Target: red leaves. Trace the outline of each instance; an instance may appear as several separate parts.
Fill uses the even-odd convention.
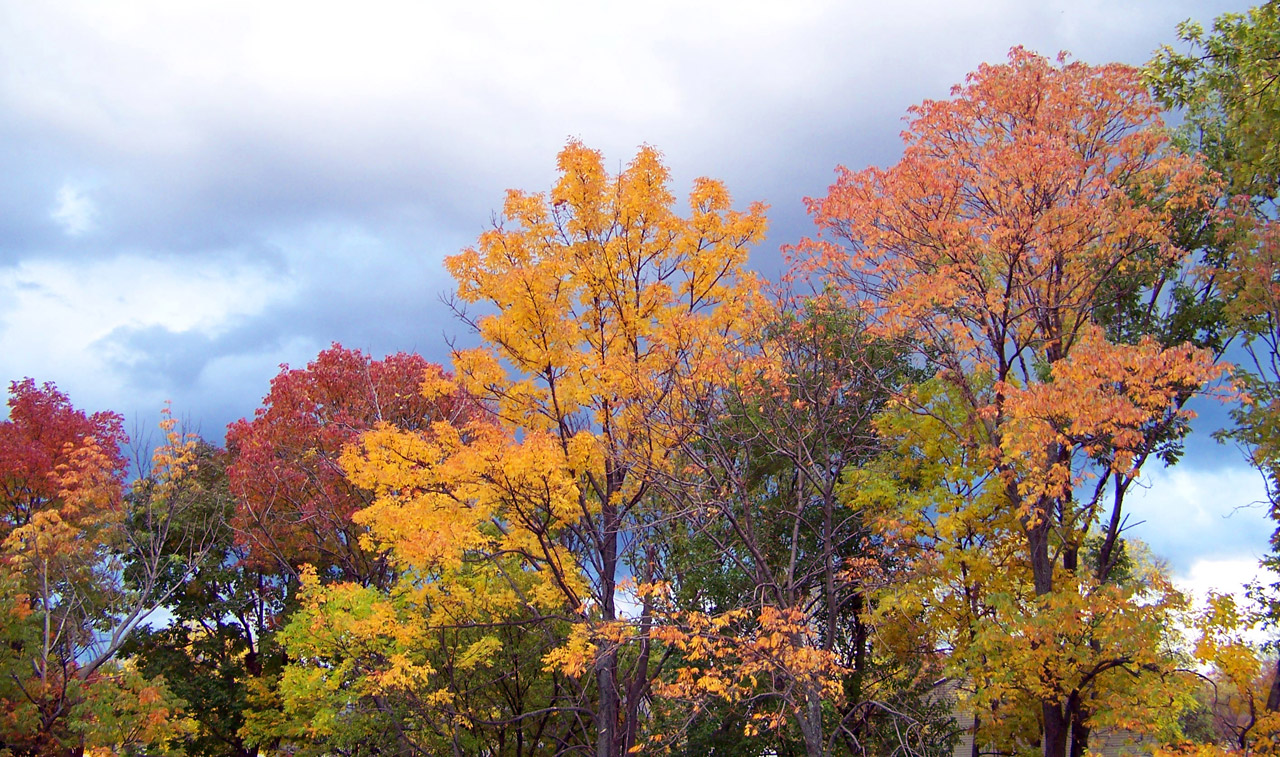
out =
[[[100,412],[89,415],[73,407],[67,396],[50,383],[38,386],[31,378],[10,384],[9,419],[0,424],[0,497],[5,505],[0,517],[0,541],[15,528],[26,524],[40,510],[55,506],[68,489],[67,472],[83,471],[84,457],[92,448],[97,477],[108,479],[104,484],[114,489],[117,501],[126,466],[121,447],[127,440],[119,414]]]
[[[351,514],[371,503],[372,495],[347,481],[338,462],[342,448],[381,421],[406,430],[425,429],[438,420],[464,422],[478,407],[457,393],[429,398],[420,391],[426,378],[439,378],[444,372],[418,355],[399,353],[377,360],[335,344],[302,369],[285,369],[271,382],[271,389],[252,421],[242,420],[231,425],[226,439],[234,460],[228,469],[231,486],[239,501],[235,521],[250,548],[251,558],[260,564],[278,563],[288,569],[308,562],[324,567],[338,567],[348,579],[367,581],[379,577],[385,568],[381,561],[363,551],[357,542],[360,529],[351,523]]]

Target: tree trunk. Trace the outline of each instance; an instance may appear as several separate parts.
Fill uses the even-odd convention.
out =
[[[1043,597],[1054,592],[1054,564],[1049,544],[1053,507],[1053,501],[1043,498],[1038,501],[1025,522],[1027,539],[1036,597]],[[1044,757],[1066,757],[1070,723],[1069,717],[1065,711],[1063,697],[1050,694],[1041,699],[1042,711],[1042,747]],[[1015,484],[1009,483],[1011,501],[1017,502],[1019,497]]]
[[[1042,700],[1043,723],[1042,738],[1043,757],[1067,757],[1067,749],[1069,725],[1069,721],[1056,701]]]
[[[611,650],[601,655],[596,664],[596,674],[599,693],[599,702],[596,716],[597,742],[596,757],[621,757],[622,753],[618,731],[620,698],[617,683],[617,654]]]
[[[822,725],[822,700],[819,692],[810,688],[806,693],[805,706],[802,715],[798,718],[801,731],[804,739],[807,757],[825,757],[826,753]]]
[[[1085,757],[1088,747],[1091,729],[1086,723],[1088,713],[1084,705],[1085,697],[1073,692],[1068,701],[1068,714],[1071,726],[1070,739],[1070,757]]]
[[[1270,688],[1266,704],[1267,711],[1275,712],[1280,710],[1280,657],[1277,658],[1275,673]]]
[[[596,717],[597,740],[596,757],[620,757],[624,752],[622,734],[619,733],[621,696],[618,678],[618,658],[616,649],[609,648],[597,659],[595,664],[599,701]],[[602,622],[611,623],[617,619],[615,597],[618,562],[618,514],[616,505],[609,501],[601,502],[601,559],[600,594]],[[610,486],[605,490],[611,493],[616,487]]]

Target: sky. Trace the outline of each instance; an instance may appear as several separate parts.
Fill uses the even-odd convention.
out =
[[[1001,62],[1015,44],[1052,56],[1062,49],[1087,62],[1144,63],[1160,44],[1176,44],[1176,23],[1248,8],[1240,2],[1173,0],[912,0],[872,3],[861,0],[574,2],[272,2],[0,0],[0,379],[53,381],[82,409],[120,411],[131,428],[148,428],[164,401],[209,439],[220,440],[227,423],[253,413],[281,364],[301,367],[333,341],[375,355],[411,350],[447,364],[450,340],[468,338],[442,301],[452,286],[441,260],[469,245],[490,225],[508,187],[542,192],[553,184],[556,152],[572,137],[604,152],[608,165],[621,168],[643,143],[662,150],[679,190],[701,175],[725,180],[739,208],[756,199],[770,204],[770,233],[751,261],[767,277],[782,271],[779,247],[812,232],[802,198],[824,194],[837,166],[889,165],[898,157],[905,110],[925,98],[942,98],[982,61]],[[1226,412],[1208,403],[1181,466],[1145,472],[1130,534],[1147,541],[1187,586],[1228,588],[1253,575],[1271,530],[1259,506],[1264,487],[1236,450],[1208,439]]]

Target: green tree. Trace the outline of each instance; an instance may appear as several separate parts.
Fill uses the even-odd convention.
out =
[[[171,621],[165,626],[139,628],[122,649],[142,674],[167,681],[169,689],[185,702],[194,727],[181,744],[187,755],[245,757],[258,753],[253,741],[242,734],[252,686],[278,674],[285,660],[274,643],[275,621],[283,612],[288,574],[274,573],[249,559],[248,550],[239,544],[230,525],[236,503],[229,490],[226,452],[201,441],[194,449],[195,469],[188,478],[186,495],[192,499],[192,506],[178,515],[196,526],[205,524],[213,533],[213,543],[192,576],[172,574],[168,579],[177,584],[166,606]],[[180,540],[172,539],[159,546],[165,555],[179,559],[182,548]],[[154,480],[139,485],[137,497],[154,492]]]
[[[1205,277],[1217,287],[1229,331],[1238,337],[1242,356],[1233,379],[1242,392],[1241,403],[1231,412],[1236,425],[1219,436],[1240,443],[1266,483],[1271,518],[1280,523],[1280,316],[1280,225],[1276,222],[1277,196],[1280,191],[1280,4],[1268,2],[1245,13],[1229,13],[1216,18],[1210,30],[1191,20],[1180,25],[1177,32],[1188,53],[1165,45],[1145,69],[1149,80],[1165,106],[1178,110],[1184,121],[1178,134],[1184,145],[1201,153],[1209,166],[1222,175],[1233,197],[1224,206],[1205,255]],[[1248,588],[1255,607],[1248,620],[1263,624],[1273,635],[1280,630],[1280,584],[1257,583]],[[1264,710],[1273,714],[1280,711],[1280,663],[1276,661]],[[1262,562],[1272,569],[1280,568],[1280,525],[1272,534],[1272,552]],[[1275,736],[1249,728],[1250,739],[1265,741]],[[1248,677],[1236,671],[1228,675],[1242,681]],[[1269,644],[1272,654],[1280,649],[1280,641]]]

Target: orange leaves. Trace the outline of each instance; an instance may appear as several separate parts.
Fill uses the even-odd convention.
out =
[[[183,480],[196,471],[197,435],[182,432],[178,428],[177,420],[172,417],[170,405],[166,404],[161,411],[161,420],[159,425],[165,439],[153,452],[149,483],[151,490],[148,495],[157,500],[164,500],[177,494]],[[141,480],[135,484],[135,488],[141,487]]]
[[[711,698],[732,704],[751,699],[764,690],[775,693],[765,699],[774,703],[752,706],[747,728],[749,733],[761,727],[781,729],[790,721],[788,698],[804,699],[804,692],[814,691],[835,707],[843,701],[842,676],[850,672],[841,665],[836,654],[817,645],[807,614],[801,609],[764,605],[757,612],[741,607],[713,616],[697,612],[675,613],[651,635],[679,651],[685,664],[676,669],[674,678],[654,686],[656,695],[700,704]]]
[[[807,201],[820,229],[840,243],[806,242],[799,247],[808,270],[826,273],[875,301],[882,329],[898,333],[929,333],[978,363],[1027,348],[1068,351],[1076,329],[1088,318],[1104,279],[1119,272],[1154,271],[1184,259],[1187,253],[1171,243],[1177,211],[1207,205],[1212,198],[1203,167],[1170,149],[1137,71],[1118,65],[1093,68],[1080,63],[1054,64],[1016,48],[1005,66],[984,65],[948,100],[915,107],[903,158],[894,168],[853,173],[843,170],[827,198]]]
[[[1085,326],[1070,354],[1052,365],[1050,380],[1023,388],[1010,384],[997,385],[997,391],[1006,398],[1004,410],[1008,417],[1001,436],[1002,453],[1012,464],[1023,464],[1025,496],[1063,497],[1082,481],[1061,467],[1071,461],[1050,460],[1044,456],[1055,445],[1079,449],[1091,457],[1105,459],[1113,474],[1130,477],[1136,475],[1135,464],[1149,447],[1153,420],[1168,416],[1191,418],[1191,411],[1181,409],[1181,402],[1227,371],[1206,351],[1187,345],[1163,349],[1149,336],[1136,345],[1118,345],[1106,341],[1099,327]]]
[[[481,236],[477,246],[446,260],[464,302],[491,302],[499,311],[476,322],[487,347],[458,355],[458,373],[466,389],[496,402],[501,417],[529,428],[551,428],[578,413],[587,424],[620,424],[619,434],[651,424],[651,413],[683,382],[706,380],[699,370],[714,361],[751,293],[741,269],[750,245],[763,238],[763,206],[756,205],[746,215],[732,211],[723,185],[705,178],[696,182],[689,200],[693,215],[686,220],[673,213],[668,173],[655,149],[643,148],[621,174],[612,178],[603,169],[602,156],[574,141],[563,150],[558,161],[562,175],[549,197],[510,192],[504,211],[505,224]],[[499,363],[508,362],[523,378],[508,378]]]
[[[0,423],[0,497],[4,505],[0,515],[0,539],[27,522],[39,511],[52,508],[61,510],[65,520],[72,523],[81,517],[95,518],[118,509],[125,462],[119,450],[125,439],[120,417],[111,413],[86,414],[73,408],[68,398],[51,384],[37,385],[30,379],[10,384],[9,419]]]
[[[23,492],[5,503],[16,508],[2,530],[4,559],[22,567],[23,572],[46,581],[85,580],[96,566],[104,547],[120,547],[121,535],[118,528],[123,522],[123,464],[118,445],[123,436],[118,430],[118,419],[107,425],[97,415],[91,419],[72,409],[66,399],[49,385],[44,386],[45,396],[38,398],[25,394],[34,391],[34,384],[13,385],[15,396],[10,402],[12,418],[0,427],[0,442],[13,442],[30,433],[27,450],[11,449],[14,453],[31,455],[28,460],[54,466],[48,470],[0,470],[0,479]],[[32,401],[43,413],[25,418],[25,402]],[[47,447],[57,439],[63,447],[55,451]],[[60,441],[59,432],[67,433]],[[44,593],[51,591],[46,583]]]

